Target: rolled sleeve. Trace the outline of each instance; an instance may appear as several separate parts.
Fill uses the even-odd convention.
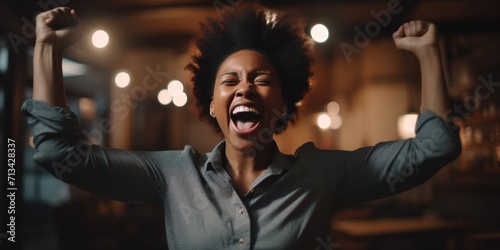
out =
[[[98,145],[92,145],[83,134],[77,116],[67,108],[52,106],[42,101],[28,100],[22,105],[22,110],[27,118],[28,125],[33,130],[35,149],[33,159],[37,164],[51,173],[57,178],[65,182],[79,187],[93,193],[117,200],[136,203],[160,203],[160,195],[164,180],[156,162],[151,160],[162,153],[156,152],[135,152],[119,149],[105,148]]]
[[[56,161],[62,161],[64,157],[80,143],[85,143],[86,139],[81,133],[81,129],[79,121],[75,114],[66,107],[51,106],[45,102],[36,100],[26,100],[22,106],[22,112],[27,118],[28,125],[32,131],[35,148],[35,152],[33,158],[36,163],[47,169],[50,164]]]

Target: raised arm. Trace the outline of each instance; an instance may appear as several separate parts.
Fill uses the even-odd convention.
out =
[[[62,55],[64,50],[75,42],[80,36],[82,32],[82,22],[74,10],[66,7],[60,7],[39,14],[36,18],[36,41],[34,50],[33,65],[34,82],[33,83],[33,99],[43,101],[53,106],[58,106],[62,107],[66,106],[66,101],[65,94],[62,71]]]
[[[161,204],[162,191],[165,186],[164,176],[158,166],[162,166],[166,170],[168,165],[161,160],[174,158],[180,153],[172,152],[167,154],[148,152],[134,152],[117,149],[106,148],[96,145],[91,145],[81,129],[78,119],[74,113],[65,108],[66,104],[62,71],[62,57],[63,51],[77,40],[82,32],[82,23],[75,11],[65,7],[61,7],[37,15],[36,31],[37,35],[33,61],[34,75],[34,87],[33,100],[27,100],[23,105],[23,111],[27,118],[28,124],[33,132],[35,148],[33,159],[37,164],[51,173],[60,180],[79,187],[90,192],[110,198],[128,202]]]
[[[340,195],[341,199],[347,202],[355,202],[366,201],[385,197],[399,193],[419,185],[429,179],[440,169],[458,157],[461,151],[461,144],[458,132],[458,127],[446,122],[445,112],[449,107],[448,94],[444,80],[440,54],[437,38],[437,32],[434,24],[421,21],[412,21],[402,25],[393,35],[394,40],[397,48],[411,52],[417,56],[420,64],[422,79],[422,97],[421,112],[416,125],[416,137],[398,141],[383,142],[371,147],[358,150],[346,155],[345,158],[353,158],[347,162],[357,162],[346,169]]]
[[[394,40],[397,48],[414,53],[418,58],[421,70],[422,88],[422,95],[421,112],[432,111],[442,118],[446,120],[445,111],[449,109],[449,98],[444,78],[438,41],[437,31],[434,24],[422,21],[412,21],[402,25],[393,35]]]

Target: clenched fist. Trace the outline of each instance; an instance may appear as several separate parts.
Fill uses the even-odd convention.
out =
[[[36,18],[36,43],[50,44],[61,50],[63,50],[73,44],[80,37],[83,32],[83,23],[76,13],[76,11],[67,7],[60,7],[41,13]]]
[[[414,21],[408,22],[400,26],[398,30],[393,34],[393,38],[396,46],[399,49],[408,51],[418,55],[421,50],[432,47],[438,47],[437,31],[435,25],[432,23],[427,22],[418,20],[419,21]]]

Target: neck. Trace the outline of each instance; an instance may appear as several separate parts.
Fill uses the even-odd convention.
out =
[[[225,152],[227,160],[227,170],[231,176],[235,177],[249,175],[258,175],[270,165],[272,160],[273,148],[274,143],[270,143],[261,148],[257,149],[253,148],[242,150],[237,149],[226,144]]]

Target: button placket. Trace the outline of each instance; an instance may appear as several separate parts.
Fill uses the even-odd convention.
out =
[[[231,199],[231,203],[233,207],[231,214],[233,221],[233,228],[234,232],[233,236],[234,244],[240,249],[250,249],[251,227],[250,217],[244,204],[234,189],[233,194]]]

